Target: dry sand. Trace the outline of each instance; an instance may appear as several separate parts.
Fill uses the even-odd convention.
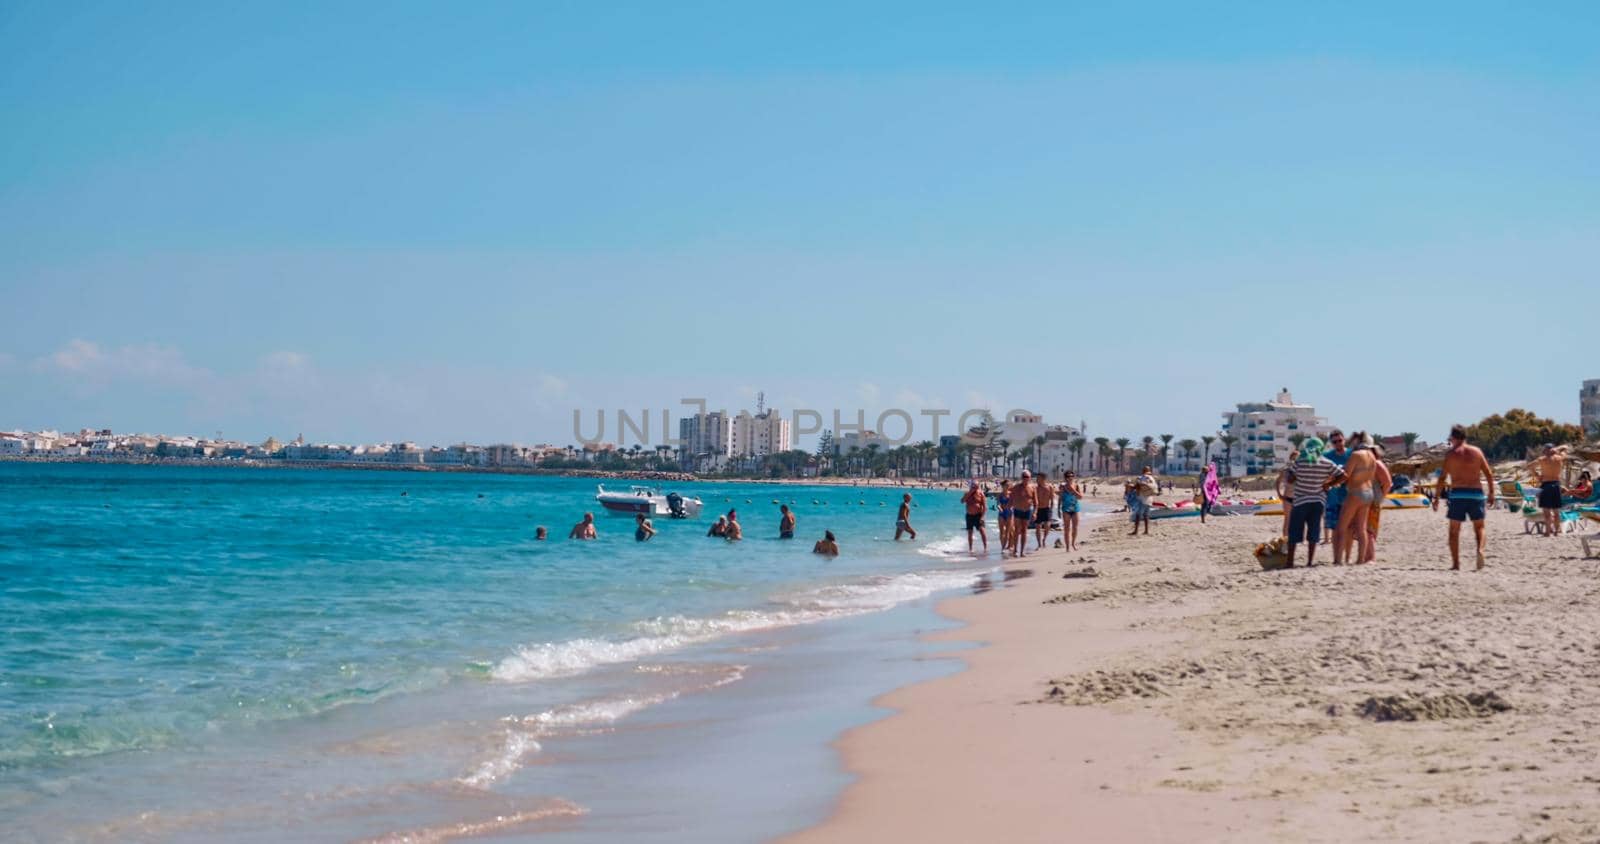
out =
[[[1489,515],[1489,569],[1449,572],[1443,513],[1387,510],[1376,564],[1265,573],[1250,558],[1251,547],[1277,532],[1278,518],[1244,517],[1156,522],[1151,537],[1128,538],[1124,521],[1103,523],[1087,534],[1083,552],[1048,552],[1007,566],[1034,572],[1003,589],[945,602],[941,611],[968,624],[940,637],[981,646],[958,652],[969,668],[955,675],[893,692],[879,701],[897,714],[849,733],[838,743],[848,770],[859,775],[827,823],[792,837],[792,841],[1598,841],[1600,830],[1600,560],[1582,560],[1576,539],[1524,535],[1522,517],[1500,510]],[[1089,564],[1101,574],[1092,580],[1061,577]],[[1470,526],[1464,532],[1466,568],[1471,569]]]

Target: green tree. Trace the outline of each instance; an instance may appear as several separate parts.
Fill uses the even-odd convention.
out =
[[[1193,452],[1198,444],[1196,440],[1187,438],[1178,442],[1179,449],[1182,449],[1185,457],[1185,471],[1188,471],[1187,458],[1192,457]]]
[[[1478,445],[1492,459],[1523,459],[1529,451],[1546,443],[1561,444],[1582,442],[1584,433],[1578,426],[1540,417],[1525,409],[1515,408],[1503,413],[1490,416],[1467,428],[1468,439]]]
[[[1413,452],[1415,444],[1419,438],[1419,434],[1415,432],[1404,432],[1400,435],[1404,444],[1405,456],[1410,457]]]
[[[1117,446],[1117,462],[1119,474],[1126,474],[1125,461],[1126,450],[1132,439],[1125,437],[1114,439],[1114,441]]]
[[[1102,475],[1108,474],[1107,458],[1111,452],[1110,445],[1111,439],[1101,436],[1093,439],[1097,447],[1097,452],[1101,458],[1101,469]]]
[[[1204,445],[1204,452],[1202,460],[1203,463],[1209,463],[1209,455],[1210,449],[1217,438],[1211,435],[1205,435],[1200,438]]]
[[[1162,471],[1166,473],[1170,444],[1176,436],[1172,434],[1168,433],[1160,435],[1162,446],[1161,453]]]

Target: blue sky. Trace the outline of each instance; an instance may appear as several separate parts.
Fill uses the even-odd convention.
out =
[[[572,441],[572,410],[678,408],[683,396],[744,408],[759,389],[779,408],[1027,408],[1110,435],[1208,434],[1232,402],[1264,399],[1285,384],[1340,425],[1438,438],[1447,425],[1517,406],[1576,422],[1578,381],[1600,375],[1594,300],[1600,222],[1600,7],[1587,3],[1341,4],[1335,11],[1274,4],[873,4],[814,3],[781,10],[746,4],[286,4],[263,6],[4,3],[0,16],[0,428],[101,426],[261,438]]]

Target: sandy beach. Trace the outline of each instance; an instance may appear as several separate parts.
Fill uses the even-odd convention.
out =
[[[1357,567],[1319,566],[1262,573],[1249,551],[1278,530],[1276,518],[1241,516],[1156,522],[1151,536],[1129,537],[1119,516],[1088,531],[1082,552],[1048,551],[1008,565],[1007,588],[944,602],[940,610],[966,625],[941,635],[968,668],[951,676],[896,691],[877,701],[896,714],[846,734],[838,743],[845,767],[858,777],[824,824],[786,839],[793,842],[924,841],[1600,841],[1600,560],[1583,560],[1577,539],[1525,535],[1522,517],[1497,509],[1488,518],[1488,569],[1450,572],[1443,513],[1386,510],[1377,562]],[[1089,566],[1100,576],[1062,578]],[[1462,537],[1470,570],[1470,527]]]

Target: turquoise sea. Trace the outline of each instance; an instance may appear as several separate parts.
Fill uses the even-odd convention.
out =
[[[687,482],[669,488],[705,500],[705,514],[692,521],[656,520],[657,538],[636,543],[630,519],[600,514],[593,480],[453,473],[0,463],[0,809],[20,840],[442,840],[474,834],[566,839],[707,840],[707,829],[738,841],[777,833],[824,810],[840,781],[824,744],[843,728],[871,717],[870,697],[948,666],[929,662],[914,633],[940,623],[927,608],[930,595],[969,587],[998,561],[967,557],[956,491],[915,490],[917,541],[892,541],[897,490]],[[704,536],[715,513],[737,507],[747,538],[734,544]],[[562,538],[585,510],[598,513],[600,539],[584,543]],[[845,553],[832,561],[808,553],[825,528],[836,532]],[[797,510],[798,540],[777,540],[778,501]],[[745,774],[781,762],[782,789]],[[735,806],[715,795],[743,794]]]

